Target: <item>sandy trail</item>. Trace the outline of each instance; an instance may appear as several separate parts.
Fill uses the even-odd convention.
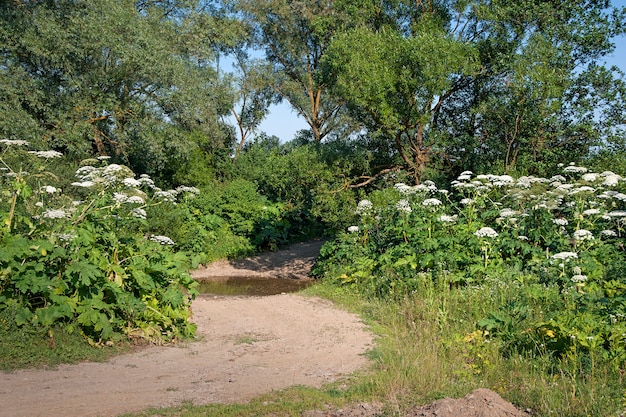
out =
[[[358,317],[335,307],[328,300],[291,294],[282,294],[268,297],[201,297],[193,302],[193,319],[198,325],[198,341],[167,347],[152,346],[134,353],[118,356],[105,363],[85,363],[61,366],[54,370],[22,370],[11,373],[3,373],[0,379],[0,417],[111,416],[143,410],[150,407],[172,406],[186,402],[197,404],[244,402],[257,395],[295,385],[320,386],[367,366],[367,359],[362,355],[372,347],[373,336]],[[298,262],[289,275],[295,276],[303,273],[302,267],[310,267],[310,262]],[[281,261],[286,269],[284,260],[297,256],[292,247],[292,253]],[[264,272],[271,270],[270,263],[263,262]],[[302,245],[302,250],[311,250],[310,245]],[[209,271],[203,270],[203,277],[211,276]],[[257,257],[250,265],[263,261]]]

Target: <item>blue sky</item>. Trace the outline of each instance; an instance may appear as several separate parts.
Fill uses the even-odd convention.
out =
[[[272,107],[270,115],[263,121],[259,127],[259,131],[263,131],[269,135],[274,135],[278,137],[283,141],[287,141],[292,139],[297,131],[304,129],[308,129],[307,123],[293,111],[287,102],[284,102],[280,105]],[[613,54],[607,58],[606,63],[609,66],[615,65],[626,74],[626,37],[623,36],[615,39],[616,48]],[[612,0],[612,5],[618,7],[626,6],[626,0]]]

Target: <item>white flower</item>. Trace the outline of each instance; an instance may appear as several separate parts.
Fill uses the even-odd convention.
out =
[[[458,217],[458,215],[454,215],[450,216],[451,215],[442,214],[439,219],[441,222],[446,223],[453,223],[457,221]]]
[[[557,225],[564,226],[568,225],[568,223],[567,219],[562,218],[558,218],[556,219],[552,219],[552,222]]]
[[[493,185],[497,187],[509,186],[513,184],[515,182],[514,178],[508,175],[502,175],[498,176],[494,176],[490,179]]]
[[[200,190],[199,189],[195,187],[184,186],[180,185],[182,186],[177,187],[175,191],[178,193],[186,193],[184,192],[195,194],[199,194],[200,192]]]
[[[616,237],[617,235],[617,233],[615,231],[611,230],[602,230],[600,233],[605,236],[610,237]]]
[[[587,276],[585,275],[577,274],[573,276],[572,275],[571,281],[575,283],[582,283],[586,281],[587,280]]]
[[[460,200],[460,204],[465,205],[469,205],[473,203],[474,202],[473,199],[469,198],[462,198],[464,199]]]
[[[141,208],[133,208],[135,209],[131,210],[130,214],[134,217],[142,219],[146,219],[147,218],[147,214],[145,210]]]
[[[394,186],[395,189],[401,194],[412,194],[414,191],[412,187],[404,183],[396,183]]]
[[[605,186],[609,186],[610,187],[618,185],[619,181],[622,179],[619,175],[613,174],[611,175],[607,175],[604,180],[602,184]]]
[[[549,181],[550,183],[557,182],[558,182],[562,183],[567,181],[567,179],[561,175],[556,175],[552,177],[551,177]]]
[[[613,196],[613,198],[621,201],[626,202],[626,194],[617,192]]]
[[[48,186],[45,186],[41,187],[41,190],[47,193],[52,194],[58,192],[62,191],[61,190],[56,188],[57,187],[46,185]]]
[[[103,155],[101,156],[97,156],[97,159],[102,161],[107,160],[111,158],[110,156]]]
[[[626,210],[616,210],[608,213],[607,216],[609,216],[609,218],[616,217],[626,217]]]
[[[582,187],[572,189],[569,193],[570,195],[574,195],[581,192],[595,192],[595,189],[591,187],[587,186],[580,186]]]
[[[349,233],[355,233],[359,231],[359,226],[349,226],[347,230],[348,230]]]
[[[63,156],[63,154],[59,152],[52,150],[49,150],[45,151],[30,151],[28,152],[37,156],[37,157],[49,159],[52,158],[57,158]]]
[[[155,242],[159,243],[163,245],[173,245],[175,244],[173,240],[166,236],[160,235],[150,235],[149,239]]]
[[[136,179],[132,178],[126,178],[122,181],[124,185],[128,187],[137,188],[141,186],[141,182]]]
[[[594,209],[588,209],[584,211],[583,210],[583,215],[588,216],[600,214],[600,210],[598,209],[592,208]]]
[[[113,199],[114,199],[116,203],[121,204],[119,203],[124,203],[128,200],[128,196],[122,193],[117,193],[116,191],[113,195]]]
[[[584,229],[580,229],[573,232],[573,238],[578,241],[591,240],[595,239],[594,238],[593,233],[588,230]]]
[[[408,201],[403,199],[404,200],[399,200],[396,205],[396,209],[402,212],[408,213],[412,212],[412,209],[409,202]]]
[[[160,191],[156,191],[154,195],[159,199],[166,202],[170,202],[175,203],[176,201],[176,194],[174,190],[170,190],[166,191],[158,190]]]
[[[70,241],[77,237],[74,233],[70,232],[71,233],[62,233],[58,235],[58,238],[63,241]]]
[[[79,179],[84,181],[85,180],[93,180],[95,177],[99,172],[98,168],[96,168],[92,166],[82,166],[76,170],[75,176]]]
[[[43,202],[39,201],[35,203],[35,206],[42,208],[44,206]]]
[[[422,203],[422,205],[427,207],[432,206],[430,207],[438,206],[442,204],[441,200],[434,198],[428,198],[430,199],[425,199]]]
[[[143,198],[135,195],[136,196],[131,196],[127,198],[126,203],[133,204],[145,204],[145,202]]]
[[[512,217],[516,215],[517,214],[515,210],[509,208],[505,208],[501,210],[499,215],[504,218],[508,217]]]
[[[554,260],[559,260],[568,261],[571,259],[577,259],[578,255],[574,252],[561,252],[550,256]]]
[[[588,169],[584,167],[580,167],[573,165],[569,165],[571,166],[565,167],[563,171],[567,173],[585,173],[589,170]]]
[[[0,143],[7,145],[24,146],[28,146],[31,144],[27,141],[23,140],[18,140],[2,139],[1,141],[0,139]]]
[[[521,241],[528,241],[529,239],[528,237],[523,235],[519,235],[518,238]]]
[[[104,174],[106,175],[112,173],[118,172],[122,170],[123,169],[121,165],[115,164],[108,164],[104,170]]]
[[[149,188],[153,188],[155,187],[154,182],[147,174],[142,174],[139,179],[138,181],[143,185],[145,185],[149,187]]]
[[[89,188],[94,186],[96,184],[92,181],[83,181],[81,182],[75,182],[71,183],[71,185],[85,188]]]
[[[466,170],[467,171],[463,171],[460,175],[470,175],[470,177],[473,173],[472,171]]]
[[[355,214],[360,215],[369,213],[373,208],[373,203],[369,200],[365,199],[358,202]]]
[[[437,187],[435,183],[433,181],[429,180],[425,180],[423,183],[423,184],[429,191],[433,192],[437,191]]]
[[[458,182],[459,181],[463,181],[471,179],[471,174],[462,174],[457,177]]]
[[[124,178],[126,178],[130,175],[132,175],[132,171],[126,167],[116,164],[110,164],[103,169],[101,173],[102,178],[106,180],[109,183],[115,183],[119,181]]]
[[[588,182],[594,182],[598,179],[599,175],[595,173],[587,173],[583,175],[582,175],[581,179]]]
[[[413,194],[416,192],[427,192],[431,191],[428,186],[423,183],[408,188],[412,188],[412,192],[406,194]],[[400,191],[401,192],[399,188],[398,191]]]
[[[45,218],[54,219],[66,218],[70,215],[65,210],[61,209],[48,209],[41,215]]]
[[[478,237],[484,237],[495,238],[499,235],[498,234],[495,230],[489,227],[482,227],[481,229],[477,230],[474,234]]]

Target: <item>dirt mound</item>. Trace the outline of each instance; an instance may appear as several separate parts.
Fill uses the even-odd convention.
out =
[[[474,391],[461,399],[455,399],[447,398],[436,401],[428,405],[412,409],[404,413],[404,417],[527,417],[531,415],[517,409],[510,403],[504,400],[496,393],[487,389],[481,388]],[[334,411],[326,410],[316,410],[305,413],[303,417],[378,417],[384,415],[384,405],[379,403],[361,403],[351,407]]]
[[[528,417],[529,414],[517,409],[510,403],[504,400],[496,393],[487,389],[482,388],[474,391],[461,399],[453,399],[447,398],[436,401],[426,406],[417,408],[406,414],[406,417],[509,417]]]

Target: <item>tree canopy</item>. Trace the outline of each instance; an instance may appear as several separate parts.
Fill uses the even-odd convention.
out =
[[[11,1],[0,4],[0,136],[36,141],[78,159],[94,155],[113,155],[136,169],[168,180],[191,169],[189,164],[210,165],[209,172],[243,149],[272,104],[284,99],[309,123],[311,139],[321,143],[334,140],[360,141],[369,146],[378,163],[360,174],[363,179],[404,167],[418,183],[430,169],[448,176],[465,169],[543,172],[551,160],[578,160],[600,150],[623,151],[625,83],[619,70],[602,66],[602,59],[614,50],[613,39],[625,32],[626,11],[601,0],[555,2],[536,0],[516,4],[498,0],[440,0],[404,1],[340,0],[336,1],[232,0],[217,2],[194,0],[141,1],[83,0]],[[239,74],[229,75],[219,70],[219,58],[226,55],[238,61]],[[265,58],[254,62],[244,59],[250,49],[265,51]]]
[[[230,109],[229,96],[220,92],[225,88],[212,65],[216,49],[234,46],[242,37],[237,23],[212,12],[208,5],[192,1],[58,1],[11,1],[0,4],[0,70],[1,108],[0,134],[7,137],[33,140],[78,159],[91,155],[115,155],[131,164],[153,172],[164,169],[171,159],[184,158],[190,147],[186,134],[198,131],[218,146],[230,146],[218,117]]]

